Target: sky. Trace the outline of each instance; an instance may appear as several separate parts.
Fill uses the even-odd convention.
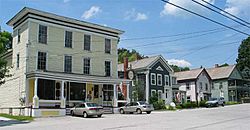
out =
[[[53,13],[64,16],[94,23],[126,31],[121,35],[121,39],[118,45],[121,48],[134,49],[147,56],[162,55],[169,63],[184,67],[186,66],[191,68],[208,67],[212,67],[216,64],[224,64],[222,63],[234,64],[238,54],[238,48],[242,40],[247,38],[248,36],[209,21],[181,10],[169,4],[164,3],[160,0],[0,0],[0,23],[2,30],[12,32],[12,28],[5,23],[14,16],[19,11],[24,7],[29,7],[44,11]],[[228,26],[246,33],[250,34],[250,28],[244,26],[211,11],[189,0],[167,0],[170,2],[190,10]],[[208,2],[250,23],[250,0],[205,0]],[[202,0],[198,0],[197,1],[202,2]]]

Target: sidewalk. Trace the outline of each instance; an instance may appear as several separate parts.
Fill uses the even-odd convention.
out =
[[[2,121],[6,121],[13,120],[8,118],[2,117],[0,116],[0,122]]]

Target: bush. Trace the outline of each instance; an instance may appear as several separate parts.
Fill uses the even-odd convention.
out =
[[[202,101],[199,102],[199,107],[206,107],[206,100],[204,100]]]
[[[182,108],[194,108],[198,107],[196,103],[197,102],[188,102],[183,104],[182,103]]]
[[[163,100],[159,100],[153,103],[153,105],[155,110],[159,110],[166,109],[165,104]]]
[[[167,105],[166,108],[168,110],[175,110],[175,108],[170,105]]]
[[[182,105],[178,105],[177,104],[176,109],[182,109],[183,108]]]

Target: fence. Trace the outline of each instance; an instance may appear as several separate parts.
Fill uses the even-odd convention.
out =
[[[32,106],[28,106],[30,107],[4,107],[0,108],[0,113],[5,113],[11,115],[23,115],[24,116],[25,115],[32,116]]]

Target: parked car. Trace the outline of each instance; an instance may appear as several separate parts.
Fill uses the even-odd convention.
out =
[[[137,102],[133,102],[129,103],[122,107],[120,107],[120,113],[123,114],[128,113],[132,113],[136,112],[138,114],[142,114],[142,112],[147,112],[145,113],[150,114],[154,109],[153,105],[147,103],[143,101],[139,101]]]
[[[103,113],[103,107],[95,103],[89,102],[85,102],[87,103],[82,103],[70,109],[71,114],[72,116],[77,115],[84,116],[82,117],[86,118],[90,116],[94,116],[101,117]]]
[[[224,98],[222,97],[218,98],[210,98],[206,103],[206,107],[215,107],[216,105],[216,107],[220,105],[223,106],[224,106],[225,102]]]

